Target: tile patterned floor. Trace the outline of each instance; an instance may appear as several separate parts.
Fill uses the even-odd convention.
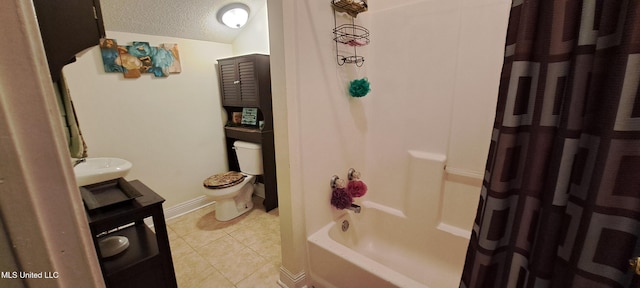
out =
[[[281,261],[281,247],[278,208],[266,213],[262,204],[262,198],[254,197],[254,208],[249,212],[235,219],[225,222],[220,222],[215,219],[215,205],[211,205],[167,221],[167,227],[177,280],[179,288],[198,288],[202,287],[229,288],[261,287],[272,288],[280,287],[277,283]]]

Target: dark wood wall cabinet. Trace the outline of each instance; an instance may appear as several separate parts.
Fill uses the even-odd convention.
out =
[[[105,37],[105,31],[102,18],[99,0],[33,0],[39,27],[49,66],[50,72],[53,82],[57,82],[60,78],[62,67],[75,61],[75,55],[88,48],[99,44],[99,39]]]
[[[222,105],[228,116],[227,123],[225,127],[226,145],[230,170],[240,171],[237,159],[232,148],[234,142],[238,140],[261,144],[264,172],[259,178],[265,187],[265,196],[264,205],[267,211],[278,207],[276,176],[275,155],[271,93],[271,87],[269,55],[254,54],[218,59],[218,73]],[[232,122],[233,112],[241,113],[244,108],[258,108],[258,122],[263,121],[264,125],[261,130],[258,125],[242,125]]]
[[[177,284],[170,249],[162,206],[164,199],[138,180],[128,182],[126,186],[140,194],[141,196],[119,203],[87,211],[87,216],[104,279],[107,287],[119,288],[158,287],[176,288]],[[113,256],[103,258],[100,249],[99,241],[109,236],[123,236],[128,239],[129,245],[124,251]],[[98,193],[118,193],[116,185],[108,182],[90,186]],[[143,221],[148,217],[152,217],[155,233]]]

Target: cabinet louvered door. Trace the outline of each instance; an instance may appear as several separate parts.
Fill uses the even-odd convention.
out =
[[[239,78],[237,75],[237,66],[235,60],[227,60],[225,61],[220,61],[219,64],[220,78],[220,82],[222,102],[224,106],[241,106],[241,99]]]
[[[240,96],[242,104],[246,107],[259,107],[259,95],[257,77],[255,69],[255,62],[253,58],[249,57],[238,58],[238,74],[240,83]]]

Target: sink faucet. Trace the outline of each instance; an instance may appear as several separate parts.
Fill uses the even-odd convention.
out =
[[[75,167],[81,163],[86,162],[86,158],[82,158],[75,160],[73,164],[73,167]]]
[[[360,213],[361,211],[361,206],[355,204],[351,204],[349,208],[348,206],[346,209],[351,210],[355,213]]]

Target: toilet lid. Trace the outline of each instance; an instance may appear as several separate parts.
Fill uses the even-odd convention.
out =
[[[239,172],[233,171],[229,171],[231,172],[222,173],[211,176],[205,179],[203,183],[205,187],[209,188],[218,189],[230,187],[238,184],[242,182],[246,176]]]

